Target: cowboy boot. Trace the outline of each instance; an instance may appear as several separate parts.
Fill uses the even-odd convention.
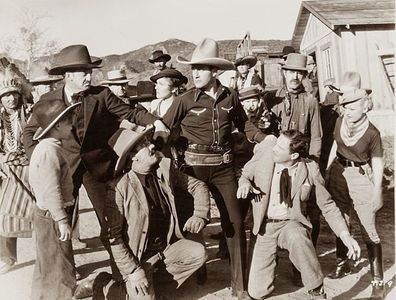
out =
[[[382,251],[381,243],[376,244],[372,243],[367,243],[367,247],[368,257],[370,263],[370,267],[371,273],[373,279],[371,283],[372,287],[372,292],[371,299],[383,299],[385,295],[385,287],[383,279]]]
[[[338,279],[350,274],[351,270],[347,256],[348,249],[343,243],[341,239],[337,237],[336,240],[336,250],[337,262],[336,269],[333,273],[328,276],[333,279]]]
[[[308,291],[308,293],[310,297],[311,300],[316,299],[327,299],[327,296],[325,292],[324,291],[323,284],[320,285],[320,286],[314,289]]]

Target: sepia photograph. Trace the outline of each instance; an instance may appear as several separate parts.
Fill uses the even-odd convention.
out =
[[[395,106],[395,0],[0,0],[0,299],[9,300],[217,300],[396,299],[394,162]]]

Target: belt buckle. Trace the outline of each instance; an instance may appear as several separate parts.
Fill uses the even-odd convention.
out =
[[[224,163],[228,163],[232,162],[232,154],[230,153],[224,153],[223,156],[223,161]]]

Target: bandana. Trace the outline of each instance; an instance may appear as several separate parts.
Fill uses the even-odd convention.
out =
[[[362,118],[359,121],[355,122],[350,122],[344,117],[343,117],[340,129],[340,132],[341,138],[346,146],[350,147],[356,144],[358,140],[362,137],[368,128],[369,124],[368,116],[365,113]]]

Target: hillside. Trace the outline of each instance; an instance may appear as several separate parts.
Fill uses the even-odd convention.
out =
[[[178,69],[189,78],[191,73],[189,66],[178,64],[175,59],[179,55],[189,59],[196,45],[190,42],[177,39],[171,39],[159,42],[155,44],[148,45],[121,55],[110,55],[103,57],[102,68],[93,71],[93,83],[97,84],[106,77],[107,72],[114,69],[125,68],[128,78],[131,78],[131,84],[135,84],[139,80],[148,80],[153,71],[153,66],[148,61],[149,56],[154,49],[165,49],[171,55],[172,59],[168,64]],[[264,46],[268,47],[269,52],[281,52],[283,47],[290,44],[290,41],[272,40],[252,40],[252,46]],[[239,40],[223,40],[218,41],[220,49],[220,55],[229,54],[236,51]],[[43,57],[38,60],[43,66],[48,65],[53,57]],[[26,70],[26,63],[22,61],[13,60],[21,70]]]

